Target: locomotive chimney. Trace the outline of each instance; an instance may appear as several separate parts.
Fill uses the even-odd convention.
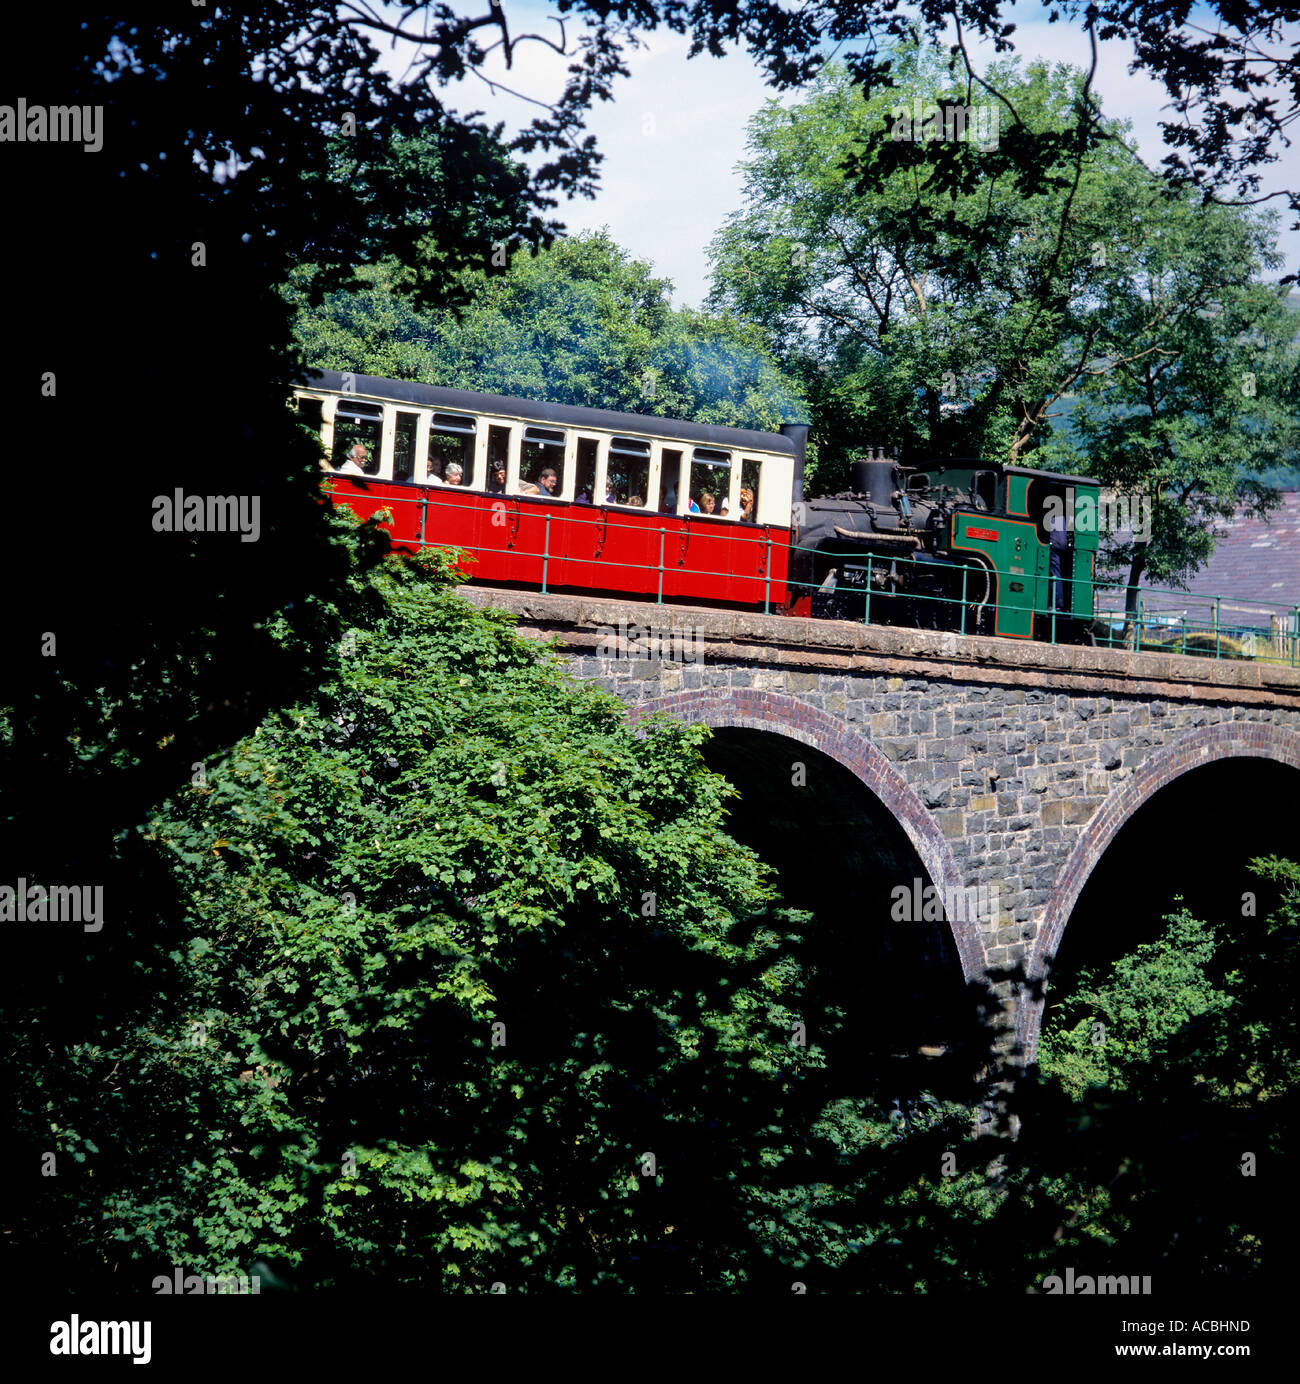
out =
[[[782,423],[780,430],[781,434],[791,439],[794,449],[792,504],[798,504],[804,499],[804,477],[807,440],[810,429],[809,425],[794,423]]]

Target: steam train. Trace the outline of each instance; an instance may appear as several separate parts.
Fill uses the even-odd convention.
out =
[[[377,516],[396,547],[412,550],[432,545],[460,548],[470,580],[484,584],[615,595],[663,602],[736,606],[784,614],[1062,641],[1087,639],[1092,620],[1098,484],[1095,480],[971,459],[932,461],[906,466],[878,451],[852,465],[850,491],[811,500],[802,495],[808,426],[790,423],[771,433],[519,399],[320,370],[292,392],[300,420],[319,435],[333,499],[362,518]]]

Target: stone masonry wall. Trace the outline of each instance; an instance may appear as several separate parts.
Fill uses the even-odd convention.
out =
[[[954,935],[967,977],[1019,962],[1041,977],[1083,884],[1118,829],[1151,794],[1189,769],[1223,758],[1257,755],[1300,768],[1300,671],[1089,649],[1064,650],[911,631],[841,627],[846,648],[827,644],[825,622],[806,622],[814,639],[800,645],[781,618],[659,608],[661,623],[703,631],[696,662],[605,656],[619,621],[648,620],[647,607],[624,602],[585,603],[570,612],[556,603],[575,599],[498,593],[513,600],[528,632],[555,637],[576,673],[626,700],[635,718],[658,710],[705,724],[762,728],[817,747],[855,773],[901,822],[938,888],[998,885],[1002,915],[997,923],[953,924]],[[1021,1004],[1015,1020],[1019,1038],[1032,1057],[1041,1005]]]

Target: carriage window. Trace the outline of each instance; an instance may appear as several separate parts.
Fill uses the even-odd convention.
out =
[[[690,482],[690,497],[702,515],[720,515],[723,500],[729,496],[731,468],[731,452],[712,449],[695,448],[692,459]]]
[[[563,431],[533,427],[528,427],[524,430],[520,464],[520,493],[550,494],[558,498],[564,489],[564,448],[565,436]]]
[[[650,444],[641,440],[615,437],[610,444],[607,472],[607,491],[605,502],[644,509],[649,488]]]
[[[322,434],[323,422],[323,401],[319,399],[299,396],[294,399],[295,410],[298,421],[312,431],[321,450],[322,464],[329,464],[325,458]]]
[[[429,482],[465,486],[472,485],[476,428],[476,421],[473,417],[434,412],[430,429],[426,474]]]
[[[401,482],[413,482],[415,478],[416,455],[418,435],[419,415],[398,411],[396,418],[394,441],[394,480]]]
[[[488,428],[487,449],[487,493],[504,493],[505,489],[511,437],[511,429],[503,426],[492,426]]]
[[[299,420],[319,434],[321,430],[323,419],[323,403],[322,399],[299,396],[295,400],[296,409]]]
[[[678,511],[678,503],[680,496],[682,451],[664,449],[661,454],[661,467],[659,505],[659,511],[675,515]]]
[[[380,465],[380,447],[383,411],[381,406],[348,399],[339,400],[335,415],[333,448],[331,461],[335,469],[349,474],[373,476],[378,474]]]
[[[596,470],[598,451],[598,442],[594,439],[581,437],[577,440],[576,463],[575,496],[578,503],[589,504],[595,502]]]
[[[739,499],[739,519],[744,522],[756,523],[759,510],[761,467],[759,460],[746,459],[742,461],[741,488]]]

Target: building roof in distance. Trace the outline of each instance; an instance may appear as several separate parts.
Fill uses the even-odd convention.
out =
[[[1284,615],[1300,603],[1300,490],[1281,492],[1282,504],[1265,519],[1240,513],[1231,520],[1215,520],[1216,548],[1208,562],[1188,579],[1187,592],[1158,590],[1142,600],[1148,610],[1186,611],[1191,618],[1204,619],[1208,598],[1222,596],[1221,621],[1226,626],[1246,626],[1268,629],[1271,615]],[[1117,593],[1098,593],[1098,608],[1115,608]],[[1164,582],[1150,582],[1144,578],[1142,586],[1166,587]]]

